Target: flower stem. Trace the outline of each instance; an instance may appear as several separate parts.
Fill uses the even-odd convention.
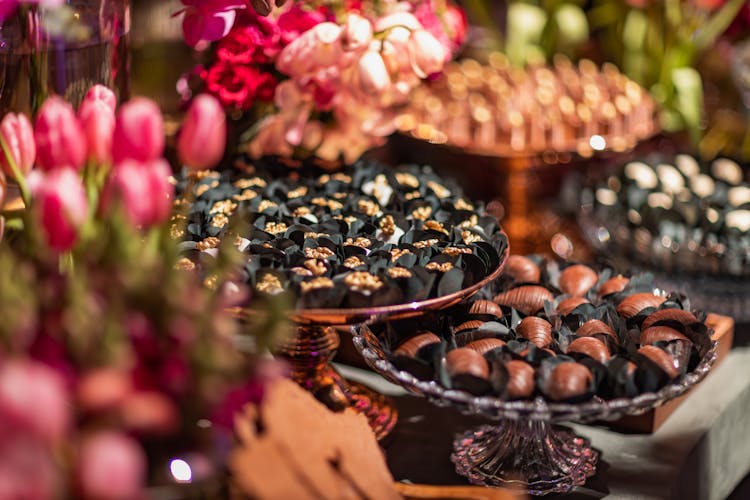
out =
[[[17,165],[5,140],[0,135],[0,147],[1,147],[7,163],[11,169],[14,178],[18,184],[20,193],[25,206],[28,208],[30,205],[30,193],[24,177]]]

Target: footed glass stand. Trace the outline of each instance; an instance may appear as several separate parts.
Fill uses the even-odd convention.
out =
[[[564,428],[553,426],[545,421],[529,421],[503,420],[497,425],[485,425],[457,436],[454,442],[454,451],[451,457],[457,472],[474,484],[506,487],[512,489],[522,489],[534,495],[541,495],[554,492],[566,492],[578,485],[583,485],[595,472],[599,454],[586,439],[578,436]]]
[[[706,376],[716,360],[718,343],[714,342],[700,354],[701,358],[695,369],[656,392],[643,393],[635,397],[606,400],[597,397],[577,404],[548,402],[540,396],[532,400],[507,401],[495,396],[476,396],[461,390],[449,389],[432,380],[420,380],[410,373],[399,369],[391,362],[389,348],[365,323],[352,329],[354,344],[368,364],[388,380],[440,406],[453,406],[465,414],[483,416],[500,423],[485,425],[457,436],[454,442],[454,451],[451,457],[457,472],[474,484],[506,487],[538,495],[570,491],[573,487],[585,484],[587,478],[595,473],[599,453],[591,447],[588,441],[566,429],[552,425],[559,422],[584,422],[616,419],[627,414],[638,414],[662,405],[667,401],[682,395]]]

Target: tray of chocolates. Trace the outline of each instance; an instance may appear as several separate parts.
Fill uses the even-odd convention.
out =
[[[703,313],[692,310],[688,297],[655,289],[650,275],[624,276],[614,274],[610,269],[596,270],[585,265],[561,263],[536,257],[510,256],[504,276],[478,294],[472,302],[455,307],[450,314],[423,317],[418,323],[405,320],[358,327],[354,339],[367,361],[388,378],[432,399],[457,406],[462,410],[498,418],[526,418],[558,421],[608,419],[644,411],[680,395],[706,375],[716,357],[716,347]]]
[[[513,67],[502,53],[492,53],[486,64],[468,58],[448,64],[440,78],[415,90],[410,106],[397,118],[397,126],[402,133],[424,141],[458,147],[475,154],[504,157],[540,155],[547,152],[562,153],[577,153],[585,157],[602,150],[623,151],[658,132],[655,116],[655,103],[646,91],[609,63],[600,67],[586,58],[575,64],[563,55],[555,56],[552,66],[532,65],[526,68]]]
[[[581,217],[587,237],[597,248],[613,250],[655,267],[664,272],[678,271],[684,273],[740,277],[750,277],[750,171],[727,157],[703,163],[684,153],[666,158],[658,154],[625,164],[620,171],[583,191]]]
[[[439,306],[456,303],[497,276],[507,256],[507,240],[496,219],[485,213],[483,205],[470,202],[456,184],[438,177],[430,167],[413,165],[391,168],[376,162],[361,162],[335,173],[324,172],[309,163],[291,169],[287,164],[272,158],[266,158],[252,164],[245,164],[242,172],[202,172],[197,179],[180,179],[177,190],[192,198],[183,220],[175,220],[175,236],[183,239],[181,246],[186,256],[196,262],[211,257],[222,240],[229,237],[247,258],[241,276],[260,294],[292,293],[297,312],[304,311],[308,317],[319,311],[334,324],[344,320],[334,311],[361,311],[365,317],[377,315],[380,308],[393,312],[396,305],[413,312],[416,304]]]

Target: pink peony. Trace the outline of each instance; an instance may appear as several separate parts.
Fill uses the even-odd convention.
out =
[[[50,441],[62,439],[71,422],[71,407],[63,379],[52,369],[41,363],[28,360],[5,361],[0,371],[0,426],[4,428],[13,428],[28,432],[37,437]]]
[[[205,94],[201,94],[194,99],[187,113],[177,143],[178,156],[182,163],[192,169],[199,170],[215,167],[224,155],[226,143],[226,118],[221,104],[215,97]]]
[[[87,152],[86,138],[79,122],[71,105],[60,97],[54,96],[47,99],[42,106],[36,119],[35,126],[35,138],[37,150],[37,164],[44,170],[51,170],[59,168],[68,167],[79,169],[83,166]]]
[[[0,137],[5,145],[12,160],[21,174],[27,174],[33,166],[36,158],[36,148],[33,129],[29,120],[25,115],[21,114],[7,113],[0,123]],[[0,151],[0,170],[4,171],[9,177],[13,178],[14,176],[7,159],[4,151]]]
[[[53,251],[64,252],[72,248],[78,239],[79,230],[88,216],[88,204],[85,191],[80,177],[74,169],[67,167],[62,167],[45,174],[35,170],[29,176],[28,181],[31,192],[33,208],[45,235],[48,244]]]
[[[85,498],[104,500],[124,500],[142,498],[147,464],[145,454],[138,443],[125,435],[111,431],[100,431],[83,438],[79,449],[77,471],[81,492]]]

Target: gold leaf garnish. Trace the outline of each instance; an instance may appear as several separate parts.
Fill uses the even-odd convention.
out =
[[[288,192],[287,194],[287,198],[289,199],[293,199],[302,197],[306,195],[309,189],[305,186],[301,186],[297,188]]]
[[[436,245],[439,243],[439,239],[429,239],[420,241],[412,243],[415,247],[420,249]]]
[[[462,247],[446,247],[442,252],[442,253],[453,257],[457,256],[461,254],[471,254],[474,252],[470,248]]]
[[[445,187],[438,183],[434,181],[429,181],[427,184],[428,188],[429,188],[435,193],[438,198],[442,199],[450,196],[451,192]]]
[[[365,264],[364,260],[357,256],[351,256],[344,260],[343,265],[345,267],[351,268],[355,268],[361,266]]]
[[[246,201],[251,200],[257,197],[258,193],[251,189],[245,189],[239,194],[235,194],[233,197],[234,200],[239,201]]]
[[[196,247],[199,251],[203,251],[209,249],[218,247],[221,241],[218,237],[208,237],[203,240],[197,243]]]
[[[421,206],[412,211],[412,216],[413,218],[425,221],[432,215],[432,208],[429,206]]]
[[[278,234],[283,233],[289,228],[284,222],[266,222],[264,229],[265,231],[274,235]]]
[[[457,210],[474,210],[474,206],[462,198],[460,198],[455,201],[454,205]]]
[[[293,210],[292,215],[295,217],[302,217],[306,215],[309,215],[311,212],[310,208],[306,206],[301,206]]]
[[[196,264],[192,261],[186,257],[182,257],[175,263],[174,268],[181,271],[192,271],[196,269]]]
[[[411,254],[413,253],[408,249],[400,249],[396,248],[391,250],[391,261],[394,262],[398,260],[401,256]]]
[[[482,237],[477,234],[467,230],[463,230],[465,231],[462,231],[461,236],[465,244],[470,244],[475,243],[481,241],[483,241]]]
[[[220,177],[220,173],[214,170],[206,169],[207,170],[202,170],[195,172],[192,174],[197,180],[201,180],[205,178],[212,178],[216,179]]]
[[[215,290],[217,288],[218,282],[218,276],[215,274],[208,276],[203,280],[203,285],[207,288],[211,290]]]
[[[433,220],[429,220],[425,222],[423,227],[426,229],[435,231],[440,232],[445,234],[449,234],[447,230],[444,228],[443,224],[437,221]]]
[[[454,267],[452,263],[448,262],[439,263],[437,262],[429,262],[424,268],[431,271],[438,271],[444,273],[450,270]]]
[[[304,236],[305,239],[317,239],[321,237],[326,237],[331,236],[325,233],[309,232],[305,232],[303,236]]]
[[[303,266],[313,274],[313,275],[318,276],[324,275],[327,269],[325,263],[322,261],[312,258],[304,261]],[[324,248],[323,246],[319,248]]]
[[[300,287],[303,293],[307,293],[313,290],[321,289],[326,288],[332,288],[334,285],[333,281],[329,278],[325,277],[318,277],[309,281],[301,282]]]
[[[399,172],[394,175],[396,179],[399,184],[410,188],[415,189],[419,187],[419,181],[417,177],[412,174],[404,172]]]
[[[296,274],[300,276],[313,276],[313,273],[309,270],[302,267],[293,267],[291,270]]]
[[[478,225],[478,217],[475,215],[471,215],[470,218],[464,221],[459,224],[459,227],[464,228],[469,228],[474,227]]]
[[[222,200],[215,203],[211,208],[209,213],[211,214],[220,213],[224,213],[228,215],[232,214],[238,205],[230,200]]]
[[[221,228],[225,227],[228,223],[229,219],[226,215],[222,213],[217,213],[213,218],[211,222],[211,226],[217,228]]]
[[[331,178],[334,180],[346,183],[351,183],[352,179],[351,176],[338,172],[340,173],[335,173]]]
[[[264,199],[259,204],[257,210],[258,212],[262,212],[268,209],[275,208],[279,205],[276,203],[270,200]]]
[[[267,182],[262,179],[257,177],[247,179],[247,178],[237,180],[233,184],[233,186],[239,189],[245,189],[255,187],[265,188],[267,186]]]
[[[381,219],[379,223],[379,226],[381,230],[385,235],[390,236],[395,233],[396,225],[394,219],[391,215],[387,215]]]
[[[309,247],[305,249],[305,256],[310,259],[326,259],[334,255],[333,251],[326,247]]]
[[[370,239],[363,237],[358,237],[354,239],[350,237],[345,240],[344,245],[347,246],[354,246],[362,248],[368,248],[372,245],[372,241]]]
[[[265,274],[255,288],[260,292],[265,293],[272,295],[276,295],[283,292],[283,288],[280,280],[277,276],[270,274]]]
[[[422,197],[419,191],[414,191],[409,193],[408,192],[405,196],[405,199],[407,200],[411,200]]]
[[[368,272],[362,271],[354,272],[349,274],[344,278],[344,282],[352,291],[356,291],[366,293],[380,289],[383,285],[382,279]]]
[[[360,199],[357,205],[358,211],[359,211],[369,216],[374,216],[381,210],[378,204],[371,200],[365,199]]]
[[[395,279],[404,278],[409,278],[413,276],[412,272],[407,269],[403,267],[393,267],[387,269],[387,273],[390,277]]]

